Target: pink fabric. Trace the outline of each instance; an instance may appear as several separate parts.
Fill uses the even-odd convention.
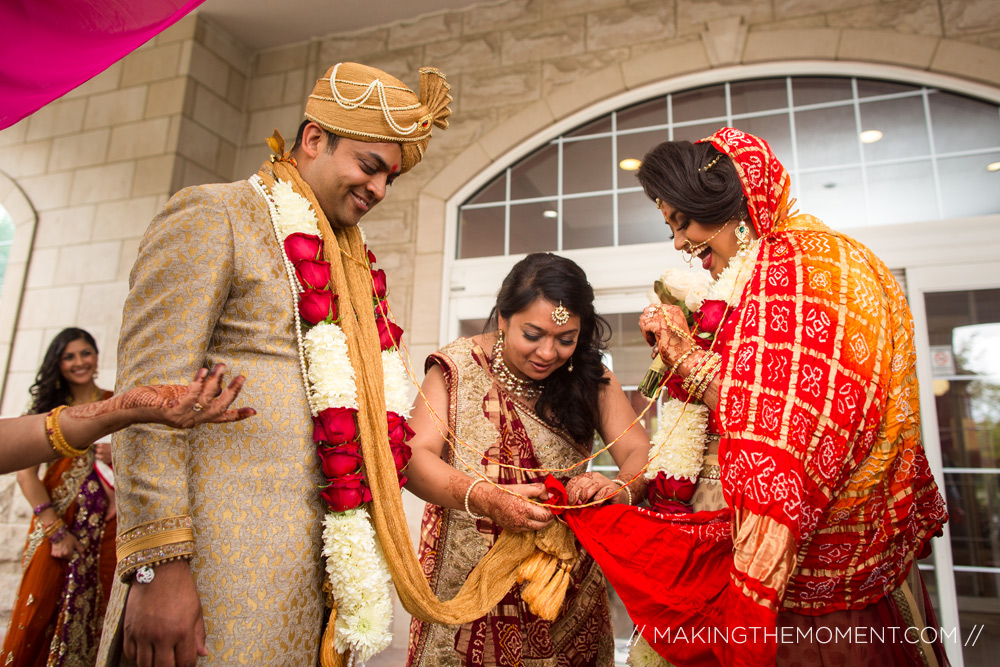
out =
[[[8,127],[93,77],[186,15],[205,0],[3,0],[0,4],[0,129]]]

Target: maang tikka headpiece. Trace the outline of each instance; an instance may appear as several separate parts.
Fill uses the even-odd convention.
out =
[[[551,318],[558,326],[562,326],[568,321],[570,314],[568,310],[563,306],[561,300],[557,307],[551,312]]]

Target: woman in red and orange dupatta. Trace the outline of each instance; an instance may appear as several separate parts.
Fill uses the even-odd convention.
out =
[[[677,381],[692,375],[702,402],[711,410],[709,430],[720,434],[719,458],[725,507],[716,511],[669,513],[616,505],[567,512],[571,527],[619,592],[640,632],[657,653],[677,665],[947,665],[941,644],[921,644],[913,628],[936,624],[913,561],[929,552],[929,541],[947,519],[944,502],[934,482],[920,441],[918,396],[911,315],[901,289],[884,264],[859,242],[832,230],[810,215],[788,215],[789,176],[763,139],[726,127],[700,143],[666,142],[647,153],[638,175],[645,191],[661,210],[678,250],[686,250],[717,278],[741,250],[749,253],[743,266],[751,273],[740,298],[726,312],[707,351],[693,339],[677,306],[648,307],[640,322],[646,336],[675,375],[667,388],[676,399],[690,400]],[[711,354],[718,355],[719,372],[712,373]]]

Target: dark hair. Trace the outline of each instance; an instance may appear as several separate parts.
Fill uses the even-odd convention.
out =
[[[668,141],[655,146],[644,157],[638,172],[638,178],[646,195],[652,200],[660,199],[691,219],[705,225],[721,224],[734,219],[749,219],[746,201],[741,181],[732,160],[708,142]],[[711,167],[706,169],[715,159],[719,158]]]
[[[484,331],[498,330],[500,316],[509,321],[513,315],[529,307],[536,299],[541,298],[554,304],[560,303],[580,319],[580,329],[575,350],[572,356],[573,372],[568,371],[568,363],[557,369],[546,381],[536,404],[536,412],[552,424],[564,430],[578,443],[590,443],[599,422],[599,391],[601,385],[607,384],[601,354],[610,340],[610,326],[594,309],[594,292],[583,270],[572,260],[549,253],[532,253],[517,263],[504,279]]]
[[[327,137],[326,152],[332,154],[335,150],[337,143],[339,142],[340,136],[328,130],[320,125]],[[298,128],[294,144],[291,150],[295,151],[301,147],[305,127],[308,123],[313,122],[308,119],[303,120]]]
[[[77,340],[83,340],[98,352],[96,341],[90,333],[80,328],[71,327],[63,330],[52,340],[47,350],[36,378],[35,384],[31,387],[30,392],[33,397],[30,412],[36,414],[47,412],[60,405],[66,404],[71,397],[71,392],[67,382],[63,378],[59,367],[61,358],[69,344]]]

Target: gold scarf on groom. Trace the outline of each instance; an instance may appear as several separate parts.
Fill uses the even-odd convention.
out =
[[[536,584],[522,589],[522,596],[537,615],[552,621],[559,612],[568,582],[567,568],[556,567],[557,562],[576,559],[575,538],[566,526],[555,521],[542,531],[514,533],[504,530],[488,553],[476,566],[454,599],[442,602],[432,593],[412,546],[388,436],[380,342],[372,306],[372,279],[367,260],[367,247],[357,226],[333,230],[309,186],[288,159],[279,159],[264,164],[258,173],[269,192],[277,179],[291,183],[296,191],[307,199],[317,217],[324,246],[324,259],[331,265],[332,289],[339,297],[340,325],[346,335],[350,360],[356,374],[358,409],[357,418],[365,472],[372,495],[371,516],[400,600],[409,613],[425,621],[459,626],[481,617],[491,610],[519,580],[519,567],[531,557],[520,577]],[[332,630],[335,617],[331,616],[323,639],[322,664],[326,667],[344,659],[333,650]]]

